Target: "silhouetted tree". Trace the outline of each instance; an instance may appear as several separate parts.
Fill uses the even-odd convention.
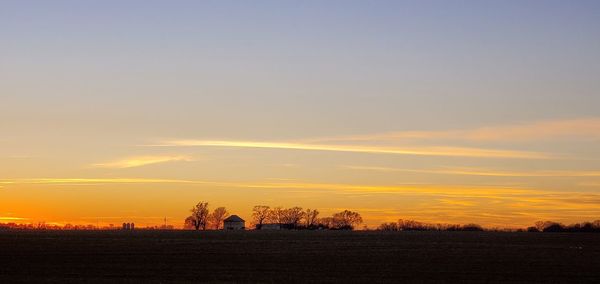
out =
[[[551,223],[547,221],[537,221],[537,223],[536,221],[534,225],[538,230],[539,231],[543,231],[547,225],[547,223]]]
[[[390,223],[384,223],[380,225],[377,229],[377,230],[386,231],[397,231],[399,230],[398,225],[397,223],[392,222]]]
[[[331,229],[333,226],[333,217],[322,217],[324,218],[319,218],[317,222],[318,224],[318,228],[323,229]]]
[[[212,223],[214,227],[214,229],[218,230],[220,229],[224,219],[226,219],[229,215],[225,207],[218,207],[210,214],[209,218]]]
[[[581,232],[594,232],[594,228],[592,223],[588,222],[584,222],[584,223],[580,225],[579,230]]]
[[[362,218],[359,213],[350,211],[345,209],[344,211],[337,213],[333,215],[333,229],[352,230],[356,226],[363,222]]]
[[[467,224],[463,226],[462,226],[461,230],[464,231],[484,231],[484,230],[480,225],[471,223],[472,224]]]
[[[192,212],[191,216],[186,218],[185,223],[190,225],[196,230],[202,229],[205,230],[208,222],[209,211],[207,202],[198,202],[190,211]]]
[[[259,206],[254,206],[252,215],[253,219],[253,224],[255,225],[256,229],[261,229],[262,225],[267,219],[269,216],[270,212],[270,208],[269,206],[257,205]]]
[[[300,207],[292,207],[294,208],[290,208],[283,210],[283,219],[281,223],[285,224],[288,228],[292,229],[296,229],[298,225],[302,219],[304,215],[303,209]]]
[[[564,226],[562,224],[558,223],[554,223],[547,225],[543,230],[543,232],[564,232],[565,230]]]
[[[186,229],[195,229],[194,221],[192,216],[187,216],[184,222],[183,228]]]
[[[316,210],[307,209],[304,213],[304,215],[305,225],[307,229],[313,229],[317,226],[317,222],[319,213],[319,211],[315,209]]]
[[[557,222],[547,221],[540,221],[536,222],[534,227],[529,227],[527,231],[530,232],[584,232],[589,233],[596,232],[600,232],[600,220],[595,220],[597,221],[571,224],[567,226]]]
[[[274,207],[276,208],[272,208],[269,212],[267,219],[270,223],[275,223],[279,224],[283,223],[284,219],[284,209],[281,207]]]
[[[559,223],[550,221],[539,221],[535,223],[535,226],[539,231],[544,232],[561,232],[565,231],[565,226]]]
[[[407,220],[399,219],[398,222],[398,226],[399,230],[408,231],[422,231],[430,229],[428,228],[429,226],[421,222],[420,222],[413,220]],[[447,226],[445,227],[450,227],[448,226]]]
[[[384,223],[379,226],[377,230],[392,231],[486,231],[483,227],[477,224],[470,223],[465,225],[453,224],[448,224],[436,223],[438,224],[425,223],[413,220],[407,220],[399,219],[397,223]],[[500,231],[497,227],[495,230]]]

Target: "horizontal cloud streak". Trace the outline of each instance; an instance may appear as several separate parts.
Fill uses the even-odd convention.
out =
[[[116,219],[114,220],[126,219],[130,219],[128,220],[135,219],[147,219],[162,220],[165,218],[173,218],[169,216],[144,216],[130,215],[126,215],[124,216],[87,216],[81,217],[78,219],[87,220],[111,220]]]
[[[310,140],[307,141],[318,142],[345,141],[392,141],[415,140],[428,140],[439,139],[469,141],[522,141],[542,139],[560,138],[564,137],[569,138],[577,138],[600,139],[600,118],[585,118],[566,120],[553,120],[510,125],[492,126],[473,129],[455,130],[425,131],[409,131],[391,132],[362,135],[332,137]]]
[[[13,221],[28,220],[28,218],[17,217],[5,216],[0,216],[0,221]]]
[[[194,183],[191,181],[185,180],[163,179],[154,179],[132,178],[32,178],[28,179],[4,179],[0,180],[0,184],[14,185],[21,184],[114,184],[149,183]]]
[[[530,189],[506,187],[496,187],[453,185],[430,185],[426,184],[414,185],[371,185],[349,184],[325,183],[289,182],[232,182],[189,180],[165,179],[105,178],[35,178],[31,179],[8,179],[0,180],[0,183],[9,184],[12,186],[23,184],[60,185],[81,184],[101,185],[104,184],[147,184],[154,183],[199,185],[208,186],[238,188],[275,189],[325,190],[356,193],[358,192],[371,193],[403,193],[457,195],[462,196],[470,195],[475,196],[488,196],[491,194],[512,194],[535,193],[537,190]]]
[[[587,193],[549,191],[530,188],[507,186],[463,185],[441,184],[372,185],[358,184],[319,183],[301,182],[235,182],[192,180],[164,179],[110,178],[35,178],[31,179],[8,179],[0,180],[0,184],[6,184],[12,187],[29,184],[44,185],[85,185],[98,186],[116,184],[177,184],[189,186],[232,188],[297,190],[301,192],[306,192],[350,194],[391,194],[395,195],[466,198],[506,199],[511,198],[518,202],[526,202],[523,204],[534,204],[538,198],[543,198],[544,202],[554,201],[563,204],[572,203],[565,200],[576,200],[576,196],[581,196],[583,204],[600,204],[600,195]]]
[[[256,141],[233,141],[211,140],[173,140],[157,145],[148,145],[151,146],[170,146],[174,147],[183,146],[207,146],[224,147],[247,148],[285,149],[298,150],[327,151],[381,154],[408,155],[431,156],[466,157],[491,158],[507,158],[530,159],[548,159],[553,157],[544,153],[520,151],[456,147],[393,147],[373,146],[351,145],[336,145],[280,142]]]
[[[132,157],[116,161],[105,163],[100,163],[91,165],[97,167],[112,168],[128,168],[139,167],[154,164],[176,161],[191,161],[192,159],[186,156],[142,156],[138,157]]]
[[[600,177],[600,171],[524,171],[520,172],[516,171],[498,171],[486,169],[470,168],[456,168],[436,169],[428,170],[408,169],[381,167],[348,166],[343,166],[344,168],[358,170],[389,172],[401,172],[422,173],[433,174],[456,175],[490,176],[505,177]]]

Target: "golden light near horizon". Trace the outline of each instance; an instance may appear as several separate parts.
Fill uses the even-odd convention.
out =
[[[419,2],[344,3],[236,3],[182,2],[175,6],[158,2],[135,5],[110,1],[99,3],[0,3],[0,36],[5,43],[0,49],[0,223],[107,224],[135,222],[141,226],[161,225],[165,219],[178,228],[197,201],[208,201],[212,209],[223,205],[232,213],[250,219],[252,206],[263,205],[319,209],[324,217],[345,209],[360,212],[368,228],[399,219],[447,223],[476,223],[492,227],[525,227],[540,219],[571,223],[600,219],[600,106],[598,17],[583,5],[547,3],[543,9],[529,4],[489,3],[495,10],[473,2],[469,13],[442,1],[436,9]]]

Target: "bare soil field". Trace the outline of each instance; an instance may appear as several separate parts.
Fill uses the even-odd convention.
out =
[[[460,232],[355,232],[333,231],[209,231],[205,232],[183,231],[0,231],[0,283],[29,282],[230,282],[259,282],[263,283],[300,282],[536,282],[600,283],[600,234]]]

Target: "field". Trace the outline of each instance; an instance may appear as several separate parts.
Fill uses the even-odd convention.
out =
[[[600,282],[600,234],[504,233],[482,232],[388,232],[296,231],[199,232],[187,231],[0,231],[0,284],[18,281],[37,282],[45,281],[56,282],[192,282],[196,281],[219,282],[420,282],[459,281],[482,282]]]

